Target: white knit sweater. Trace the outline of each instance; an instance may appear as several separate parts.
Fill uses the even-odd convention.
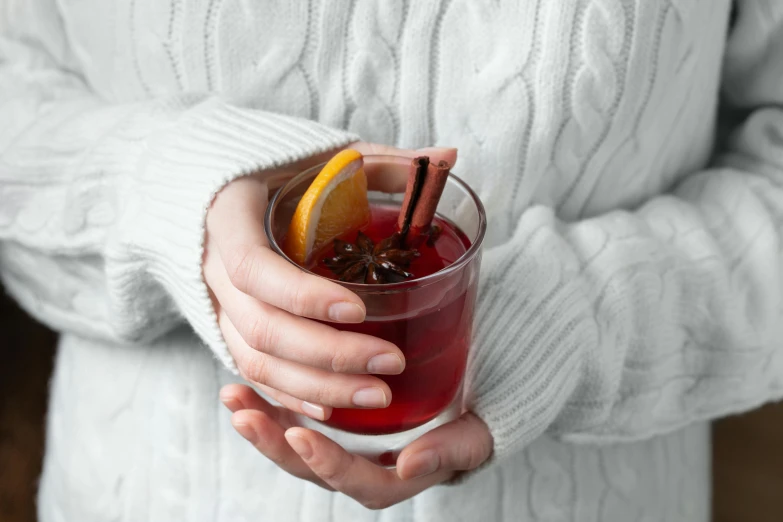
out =
[[[454,520],[707,521],[709,508],[709,419],[751,408],[783,396],[783,1],[738,0],[735,24],[730,24],[730,0],[291,0],[3,0],[0,4],[0,260],[5,288],[33,315],[63,333],[52,387],[46,458],[40,493],[41,521],[450,521]],[[434,144],[459,147],[458,173],[477,189],[488,210],[489,224],[467,403],[491,427],[496,449],[492,463],[461,485],[438,487],[380,513],[280,472],[233,431],[216,396],[220,385],[235,379],[199,273],[205,212],[213,195],[229,180],[253,169],[266,169],[350,142],[354,137],[412,148]]]

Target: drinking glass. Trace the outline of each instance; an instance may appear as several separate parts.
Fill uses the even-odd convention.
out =
[[[294,415],[298,425],[319,431],[349,451],[384,466],[392,466],[403,447],[438,426],[458,418],[462,412],[462,387],[471,335],[481,256],[481,249],[486,227],[485,213],[481,201],[468,185],[451,173],[437,207],[438,216],[461,230],[471,242],[466,252],[452,264],[437,272],[420,278],[389,284],[364,284],[334,281],[360,296],[366,307],[366,320],[360,324],[328,324],[340,330],[369,334],[394,343],[405,354],[406,366],[401,375],[380,377],[391,387],[392,403],[384,409],[334,409],[331,418],[323,422],[301,415]],[[364,157],[364,166],[368,181],[368,195],[371,205],[401,205],[412,159],[398,156],[369,155]],[[282,250],[281,245],[297,203],[324,165],[319,165],[298,174],[273,195],[265,216],[265,228],[271,248],[284,258],[293,263]]]

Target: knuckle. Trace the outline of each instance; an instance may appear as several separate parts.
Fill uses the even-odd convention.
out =
[[[262,451],[263,454],[276,465],[285,470],[288,466],[288,462],[286,458],[281,454],[270,451]]]
[[[319,472],[319,476],[325,481],[339,489],[345,478],[346,474],[346,468],[341,466],[337,466],[333,467],[327,467]]]
[[[243,365],[237,365],[237,369],[239,374],[242,379],[246,381],[250,381],[251,380],[249,375],[245,369]]]
[[[351,478],[351,473],[353,458],[348,454],[343,453],[343,455],[335,460],[320,460],[312,469],[321,480],[336,490],[340,491],[346,489]]]
[[[457,448],[457,456],[455,464],[459,470],[471,470],[477,468],[485,461],[488,456],[488,449],[485,443],[473,437],[465,437],[461,442]],[[470,422],[467,418],[463,417],[459,422],[465,425],[466,430]]]
[[[471,470],[476,468],[482,464],[485,459],[484,452],[483,448],[476,445],[468,445],[466,452],[465,465],[464,470]]]
[[[333,354],[331,358],[331,368],[333,372],[339,373],[343,373],[351,370],[353,366],[348,355],[345,350],[341,350],[338,345],[334,350]]]
[[[273,371],[270,369],[271,359],[259,353],[257,356],[249,358],[246,362],[245,367],[245,372],[248,376],[249,380],[262,383],[266,383],[270,374]]]
[[[230,281],[236,288],[244,291],[248,286],[253,274],[255,264],[253,255],[255,250],[252,246],[247,245],[238,248],[231,253],[226,263],[226,267]]]
[[[291,280],[285,293],[289,296],[288,310],[293,314],[299,316],[303,316],[308,314],[310,306],[310,297],[308,291],[308,286],[303,279],[303,274],[300,273]]]
[[[266,315],[261,315],[255,314],[252,316],[248,316],[244,323],[244,337],[248,345],[256,349],[265,351],[272,350],[277,346],[279,339],[279,332],[278,328],[272,320]]]
[[[235,359],[238,373],[242,379],[249,382],[253,380],[252,376],[249,370],[249,359],[246,355],[234,355]]]
[[[312,394],[312,402],[319,404],[332,406],[334,403],[335,394],[332,388],[328,382],[320,382],[313,385]]]
[[[245,314],[238,322],[237,329],[240,333],[243,339],[250,347],[259,348],[266,334],[265,330],[265,326],[259,318],[249,314]]]
[[[313,477],[311,471],[305,471],[294,469],[283,468],[291,475],[299,479],[304,480],[312,481]]]

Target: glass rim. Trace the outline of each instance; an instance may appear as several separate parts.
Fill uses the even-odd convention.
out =
[[[459,270],[470,262],[480,251],[487,228],[485,209],[479,197],[469,185],[451,171],[447,182],[453,182],[467,194],[474,204],[478,213],[478,229],[470,246],[459,258],[445,268],[423,277],[393,283],[381,284],[371,284],[347,282],[331,279],[315,273],[291,260],[283,251],[272,232],[272,216],[275,208],[281,197],[288,193],[291,189],[316,170],[320,171],[328,162],[324,162],[298,173],[279,188],[270,199],[264,217],[264,229],[271,249],[290,263],[299,268],[308,274],[336,283],[357,293],[390,293],[410,288],[419,288],[436,282]],[[401,159],[410,161],[414,159],[406,156],[392,155],[367,155],[363,157],[381,161],[396,161]]]

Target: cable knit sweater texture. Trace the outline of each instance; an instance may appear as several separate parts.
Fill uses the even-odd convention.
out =
[[[51,390],[46,460],[40,490],[41,521],[450,521],[454,520],[707,521],[709,516],[709,420],[782,397],[783,388],[783,3],[773,0],[632,0],[308,0],[286,2],[229,0],[5,0],[0,5],[0,262],[4,287],[33,315],[63,333]],[[234,433],[216,396],[221,385],[235,380],[200,274],[204,215],[213,195],[231,179],[344,145],[357,138],[408,147],[436,144],[459,147],[458,173],[475,187],[488,209],[489,226],[466,401],[491,427],[496,451],[491,464],[459,485],[438,487],[382,512],[369,512],[348,498],[286,476]]]

